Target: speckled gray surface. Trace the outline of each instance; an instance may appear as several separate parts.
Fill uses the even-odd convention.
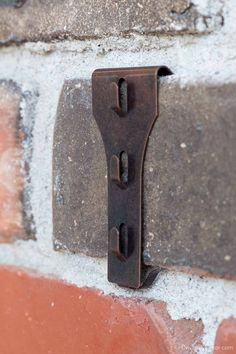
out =
[[[144,214],[145,260],[147,264],[166,266],[189,266],[221,274],[235,275],[236,243],[235,237],[236,225],[236,122],[235,118],[236,110],[235,85],[186,87],[182,88],[177,85],[162,84],[160,90],[160,114],[149,139],[144,172]],[[84,80],[65,83],[61,95],[54,135],[54,233],[56,249],[68,249],[74,252],[81,252],[94,256],[102,256],[106,254],[107,233],[107,213],[106,166],[105,155],[101,137],[91,112],[91,91],[90,82]]]
[[[106,254],[107,236],[107,171],[104,150],[102,140],[95,121],[92,116],[91,111],[91,86],[88,80],[67,82],[63,87],[58,107],[57,118],[54,130],[53,167],[53,212],[54,246],[56,250],[64,249],[68,249],[73,252],[83,252],[95,256],[102,256]]]
[[[4,43],[11,42],[34,41],[42,40],[47,41],[55,39],[59,40],[67,38],[74,39],[98,38],[107,35],[121,35],[126,36],[132,33],[148,34],[169,33],[208,33],[223,26],[222,3],[218,0],[214,4],[210,4],[206,7],[207,11],[202,10],[202,6],[198,6],[199,0],[192,2],[188,0],[177,0],[179,1],[165,0],[158,1],[152,0],[139,0],[138,2],[133,0],[97,0],[93,1],[81,0],[80,1],[74,0],[67,1],[59,0],[28,0],[19,8],[0,7],[0,42]]]
[[[150,138],[146,158],[144,180],[145,198],[144,202],[145,226],[145,263],[166,266],[187,266],[204,269],[214,273],[236,275],[236,129],[236,85],[204,86],[180,88],[176,86],[163,86],[160,92],[160,117],[155,125]]]

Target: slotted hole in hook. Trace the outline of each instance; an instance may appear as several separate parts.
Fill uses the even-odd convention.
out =
[[[120,177],[121,181],[123,184],[127,184],[128,182],[128,154],[124,151],[123,150],[120,154]]]
[[[127,83],[125,79],[123,78],[121,78],[118,83],[119,93],[119,105],[122,112],[126,112],[128,111],[128,107],[127,90]]]

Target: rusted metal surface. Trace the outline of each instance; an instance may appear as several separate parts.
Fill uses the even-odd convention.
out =
[[[213,86],[196,85],[183,87],[164,78],[160,81],[159,94],[159,117],[153,127],[148,143],[144,166],[144,260],[148,265],[164,267],[191,267],[228,277],[236,275],[236,163],[236,84]],[[105,153],[100,133],[92,114],[91,80],[65,81],[59,102],[54,138],[54,154],[53,171],[54,177],[53,220],[55,249],[64,249],[92,256],[107,256],[107,170]]]
[[[138,289],[153,272],[152,268],[146,267],[142,262],[143,218],[142,213],[143,181],[143,165],[148,138],[153,125],[159,113],[158,96],[158,76],[164,76],[171,73],[167,67],[145,67],[143,68],[111,69],[96,70],[93,74],[92,81],[93,107],[93,113],[100,130],[105,148],[108,170],[108,280],[120,285]]]

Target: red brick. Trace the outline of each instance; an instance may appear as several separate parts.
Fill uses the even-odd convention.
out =
[[[122,298],[107,296],[93,289],[76,287],[57,280],[48,279],[28,274],[21,270],[15,269],[0,268],[0,282],[1,286],[0,299],[0,331],[2,340],[0,340],[0,354],[7,354],[127,354],[174,354],[194,353],[193,345],[200,345],[200,339],[202,332],[202,326],[201,322],[182,320],[175,321],[171,319],[166,310],[165,304],[161,302]]]
[[[23,171],[21,167],[22,153],[21,143],[22,137],[18,128],[18,124],[20,104],[20,96],[16,89],[8,84],[1,84],[0,87],[0,242],[11,242],[22,236],[23,232],[22,200],[22,195],[24,182]]]
[[[214,354],[225,354],[227,353],[232,354],[236,354],[236,320],[235,318],[231,318],[222,321],[217,331],[214,349]]]

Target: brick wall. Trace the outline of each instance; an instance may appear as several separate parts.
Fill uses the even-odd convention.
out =
[[[195,1],[94,1],[0,1],[0,285],[0,354],[54,354],[67,353],[100,354],[236,353],[236,305],[235,260],[236,253],[235,234],[236,228],[235,151],[236,132],[235,123],[235,81],[236,47],[235,0]],[[144,262],[148,265],[159,266],[161,270],[152,286],[146,289],[134,290],[122,288],[107,281],[106,257],[107,249],[107,173],[103,144],[91,112],[91,74],[96,68],[162,65],[167,65],[173,72],[172,76],[160,79],[160,116],[152,131],[147,152],[144,169]]]

